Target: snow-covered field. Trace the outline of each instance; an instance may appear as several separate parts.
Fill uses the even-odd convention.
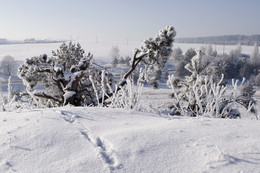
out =
[[[121,109],[97,108],[83,107],[85,108],[66,107],[52,109],[34,110],[16,113],[12,112],[1,113],[0,120],[0,172],[19,172],[23,173],[32,172],[53,172],[57,173],[62,172],[148,172],[254,172],[260,172],[260,121],[246,120],[237,120],[175,117],[171,119],[152,114]]]
[[[118,46],[120,51],[120,55],[124,57],[133,55],[133,50],[140,47],[142,44],[140,40],[140,42],[132,41],[134,42],[129,41],[129,43],[115,42],[95,42],[79,41],[82,47],[86,52],[90,52],[94,55],[94,59],[98,61],[105,62],[111,62],[110,54],[112,46]],[[48,44],[28,44],[6,45],[0,45],[0,60],[7,55],[13,56],[17,61],[23,61],[27,58],[44,54],[51,55],[52,50],[57,50],[62,43],[50,43]],[[190,44],[174,43],[174,48],[180,47],[184,53],[190,48],[198,49],[206,45],[200,44]],[[246,54],[250,54],[253,50],[253,46],[242,46],[242,53]],[[216,49],[219,54],[223,53],[223,45],[213,45],[213,49],[217,48]],[[226,53],[230,53],[231,50],[235,49],[236,45],[230,46],[226,45],[224,49]]]

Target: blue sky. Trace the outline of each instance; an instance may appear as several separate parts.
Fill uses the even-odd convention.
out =
[[[31,38],[34,37],[38,39],[50,38],[57,39],[68,39],[72,37],[79,40],[99,38],[110,39],[117,39],[142,40],[147,37],[152,37],[158,33],[158,31],[168,25],[174,26],[177,32],[177,37],[190,37],[219,35],[236,34],[260,34],[260,24],[259,20],[260,14],[260,0],[0,0],[0,38],[17,39]]]

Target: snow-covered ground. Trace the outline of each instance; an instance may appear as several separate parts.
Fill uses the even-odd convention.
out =
[[[244,172],[260,172],[260,121],[248,120],[239,120],[196,118],[174,117],[170,119],[152,114],[120,109],[98,108],[82,107],[84,108],[66,107],[52,109],[34,110],[16,113],[14,112],[1,112],[0,119],[0,172],[18,172],[22,173],[33,172],[53,172],[57,173],[62,172],[148,172]]]

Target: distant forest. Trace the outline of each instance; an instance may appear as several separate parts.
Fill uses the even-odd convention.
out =
[[[258,46],[259,44],[260,46],[260,35],[253,35],[249,36],[245,35],[226,35],[224,36],[213,36],[205,37],[187,38],[177,38],[176,37],[175,42],[180,43],[191,43],[204,44],[208,44],[227,45],[235,45],[239,43],[242,45],[246,45],[253,46],[256,42]]]
[[[34,44],[41,43],[57,43],[66,41],[64,40],[52,40],[50,39],[38,40],[34,38],[28,39],[24,39],[26,40],[20,41],[8,40],[4,38],[0,38],[0,45],[11,44],[29,44],[36,43]]]

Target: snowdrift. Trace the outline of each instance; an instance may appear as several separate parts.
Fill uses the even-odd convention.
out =
[[[166,172],[260,172],[260,121],[246,120],[236,120],[180,117],[165,118],[152,114],[138,112],[120,109],[63,107],[63,108],[48,109],[42,110],[32,110],[25,112],[16,113],[12,112],[6,113],[1,112],[0,119],[0,172],[17,172],[21,173],[36,172],[56,172],[54,173],[64,172]]]

